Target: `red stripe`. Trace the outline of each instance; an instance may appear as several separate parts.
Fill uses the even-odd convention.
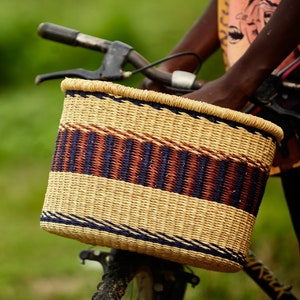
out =
[[[112,159],[113,161],[111,165],[111,178],[116,180],[120,179],[121,175],[120,174],[122,166],[123,156],[124,156],[125,140],[120,138],[121,139],[116,139],[115,144],[115,150],[113,154],[113,158]]]
[[[170,191],[168,192],[173,192],[175,189],[177,178],[177,174],[179,162],[179,152],[176,150],[172,149],[170,152],[170,155],[168,163],[167,173],[165,186],[165,190]]]
[[[101,174],[102,167],[103,163],[103,159],[104,147],[103,147],[105,140],[105,136],[99,135],[97,135],[96,138],[94,151],[93,155],[94,153],[93,165],[92,163],[91,171],[94,175],[95,176],[100,176]]]
[[[186,167],[186,179],[185,184],[183,188],[183,193],[187,195],[192,195],[193,193],[195,184],[198,184],[195,182],[196,176],[196,175],[199,165],[199,155],[195,154],[196,153],[191,153],[189,157],[188,163]]]
[[[84,166],[85,156],[88,140],[88,132],[84,131],[81,131],[80,134],[80,143],[77,148],[77,156],[75,162],[75,172],[78,173],[83,174],[84,172]]]

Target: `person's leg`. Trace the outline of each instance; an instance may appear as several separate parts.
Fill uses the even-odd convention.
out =
[[[289,209],[294,229],[298,240],[298,244],[300,245],[300,168],[297,168],[281,173],[281,178],[284,192]]]

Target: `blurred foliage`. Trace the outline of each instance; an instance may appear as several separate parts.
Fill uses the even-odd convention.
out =
[[[37,74],[65,69],[81,67],[93,70],[98,68],[101,62],[101,54],[83,49],[62,45],[41,39],[37,34],[37,28],[40,22],[51,22],[77,29],[85,33],[111,40],[120,40],[129,44],[151,61],[159,59],[167,55],[172,48],[196,19],[208,1],[190,0],[188,3],[168,0],[140,2],[136,0],[94,1],[46,0],[5,0],[1,2],[0,19],[0,121],[0,171],[0,189],[1,193],[0,214],[1,241],[0,246],[0,299],[20,299],[24,300],[47,299],[88,299],[93,292],[100,277],[99,269],[92,265],[84,267],[79,265],[78,252],[86,247],[78,242],[57,237],[39,230],[39,216],[42,206],[63,99],[58,80],[44,83],[38,87],[34,86],[34,79]],[[299,262],[297,248],[278,179],[274,179],[269,185],[266,200],[255,231],[254,246],[267,262],[276,268],[287,282],[299,284]],[[188,299],[199,297],[214,299],[257,299],[258,288],[243,274],[221,274],[197,270],[201,275],[203,284],[189,293]],[[209,80],[223,73],[222,57],[218,51],[202,68],[199,76]],[[142,77],[137,77],[135,81],[123,82],[129,85],[138,85]]]

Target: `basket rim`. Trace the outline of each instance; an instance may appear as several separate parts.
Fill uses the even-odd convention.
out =
[[[141,101],[150,102],[154,102],[170,106],[215,116],[219,118],[239,123],[259,129],[268,133],[271,135],[279,142],[283,139],[283,130],[275,124],[269,121],[259,117],[230,109],[221,107],[201,101],[197,101],[179,96],[159,92],[150,90],[144,90],[107,81],[91,80],[72,78],[65,78],[61,83],[61,88],[64,93],[68,91],[101,92],[107,93],[124,97],[133,98]]]

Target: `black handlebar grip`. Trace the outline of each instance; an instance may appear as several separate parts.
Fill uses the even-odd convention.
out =
[[[79,31],[69,28],[58,25],[51,23],[41,23],[38,28],[38,32],[41,37],[58,42],[74,46],[78,45],[77,44],[77,39],[76,41],[77,36],[79,33]]]

